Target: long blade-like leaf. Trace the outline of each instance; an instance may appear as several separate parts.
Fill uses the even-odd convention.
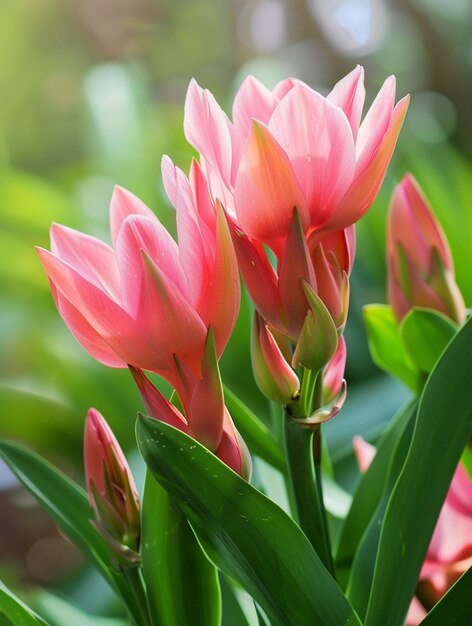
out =
[[[434,607],[422,621],[420,626],[459,626],[470,626],[472,623],[472,604],[471,600],[472,580],[472,567],[469,568]]]
[[[304,624],[326,626],[361,625],[357,617],[336,583],[324,567],[303,533],[281,509],[230,469],[205,448],[182,432],[151,418],[140,417],[137,426],[137,440],[144,458],[152,473],[162,486],[174,496],[191,523],[210,557],[220,569],[237,580],[253,597],[268,615],[274,626],[297,626]]]
[[[472,320],[469,320],[452,340],[431,374],[421,397],[416,425],[409,453],[388,505],[382,530],[366,622],[366,626],[400,626],[403,622],[409,606],[432,533],[449,485],[463,450],[472,431],[472,408],[469,392],[472,375],[472,359],[470,349],[472,342]]]
[[[48,624],[17,597],[0,581],[0,624],[4,623],[2,616],[7,619],[12,626],[48,626]]]
[[[198,623],[207,626],[219,626],[221,619],[221,604],[217,570],[203,552],[187,520],[171,495],[158,483],[148,470],[146,476],[142,514],[142,562],[153,626],[193,626]]]

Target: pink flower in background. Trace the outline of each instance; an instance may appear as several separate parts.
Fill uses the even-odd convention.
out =
[[[103,417],[96,409],[89,409],[86,420],[84,442],[84,458],[86,485],[91,506],[95,514],[95,524],[112,548],[118,558],[127,562],[139,561],[140,513],[140,499],[131,472],[124,455],[113,433]]]
[[[280,257],[296,206],[305,233],[340,230],[349,226],[359,219],[372,203],[381,185],[408,107],[408,96],[395,105],[395,80],[393,76],[387,79],[361,124],[365,96],[363,68],[359,66],[337,84],[328,96],[324,97],[300,81],[289,79],[279,83],[271,92],[251,75],[244,81],[234,99],[232,123],[227,117],[209,91],[201,89],[194,80],[190,83],[186,102],[184,127],[187,139],[200,153],[202,166],[209,181],[213,197],[220,200],[239,228],[249,237],[269,245]]]
[[[164,179],[177,213],[178,246],[153,213],[135,196],[122,188],[116,187],[110,206],[111,235],[113,247],[95,238],[63,226],[53,225],[51,229],[51,252],[39,248],[38,253],[49,278],[58,311],[77,339],[90,354],[104,364],[115,367],[133,366],[158,373],[174,384],[180,378],[176,371],[175,356],[198,377],[209,327],[213,329],[218,355],[222,353],[232,331],[239,309],[239,283],[236,259],[224,214],[205,202],[201,188],[195,184],[193,188],[185,176],[165,161]],[[195,183],[198,178],[198,172],[192,176]]]
[[[434,531],[421,571],[417,591],[417,596],[412,601],[407,619],[407,626],[416,626],[428,614],[424,606],[431,609],[456,581],[472,564],[472,481],[463,466],[459,464],[454,474]],[[355,452],[359,467],[362,472],[366,471],[375,455],[376,451],[375,447],[365,441],[362,437],[356,436],[353,441]]]
[[[418,184],[411,174],[407,174],[397,186],[393,196],[388,222],[387,239],[388,290],[390,303],[399,322],[413,306],[432,308],[443,313],[458,323],[463,323],[465,316],[465,308],[463,299],[454,278],[454,268],[449,246],[441,227],[435,218]]]

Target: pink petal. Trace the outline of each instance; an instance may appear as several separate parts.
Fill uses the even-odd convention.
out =
[[[316,292],[316,280],[310,256],[298,216],[295,212],[292,221],[280,264],[278,288],[284,312],[287,318],[289,335],[293,340],[297,340],[305,320],[309,306],[303,287],[302,281],[306,281]]]
[[[159,369],[162,365],[162,357],[130,316],[102,290],[82,277],[78,272],[63,261],[46,250],[38,249],[40,259],[51,281],[62,298],[67,300],[81,315],[94,330],[95,334],[90,337],[90,343],[96,342],[96,335],[100,336],[120,360],[148,369]],[[86,332],[87,327],[82,326],[77,330],[77,334]]]
[[[189,180],[192,190],[200,221],[207,227],[206,231],[201,224],[202,233],[210,233],[214,231],[216,220],[216,214],[215,205],[212,200],[208,182],[198,162],[193,158],[189,175]]]
[[[284,147],[305,197],[310,216],[310,222],[313,227],[324,224],[352,181],[355,168],[355,151],[352,132],[345,114],[340,109],[312,90],[297,84],[279,104],[273,114],[269,123],[269,128],[280,145]]]
[[[323,400],[324,404],[329,404],[339,394],[342,389],[347,355],[346,344],[343,336],[341,336],[335,353],[333,357],[326,367],[323,378]]]
[[[250,480],[251,470],[251,458],[249,452],[245,443],[234,426],[233,422],[226,408],[225,407],[224,427],[221,442],[215,453],[222,461],[237,473],[247,480]]]
[[[205,242],[203,241],[197,212],[191,187],[188,180],[181,170],[175,167],[169,159],[165,157],[162,161],[162,170],[164,185],[169,196],[176,209],[177,227],[180,263],[187,278],[189,299],[195,308],[199,308],[209,269],[208,264],[212,259],[213,254],[206,254],[205,248],[214,249],[214,235],[207,238]]]
[[[117,185],[114,190],[110,205],[110,222],[111,236],[114,247],[117,241],[122,222],[130,215],[141,215],[152,219],[156,219],[155,214],[136,196],[127,190]]]
[[[354,70],[338,82],[327,97],[328,100],[343,110],[351,126],[354,142],[356,139],[365,99],[364,74],[364,68],[358,65]]]
[[[122,280],[122,300],[123,308],[136,320],[142,311],[142,291],[146,273],[143,265],[141,251],[144,250],[165,275],[166,279],[172,283],[185,296],[188,292],[187,278],[184,273],[179,257],[179,250],[177,245],[166,230],[158,220],[136,215],[132,215],[123,222],[116,246],[116,256]]]
[[[204,277],[200,314],[206,326],[213,329],[216,345],[217,355],[221,355],[230,337],[235,325],[239,311],[240,299],[240,284],[237,261],[230,233],[221,205],[218,210],[215,238],[216,248],[213,264]]]
[[[170,356],[175,354],[180,358],[194,371],[199,370],[204,348],[207,330],[199,315],[177,287],[165,274],[159,266],[155,265],[150,257],[143,250],[142,254],[144,270],[139,305],[137,313],[140,326],[145,329],[153,344],[158,346],[159,351]]]
[[[230,130],[231,125],[226,115],[216,101],[214,97],[208,90],[202,90],[193,78],[189,85],[185,105],[184,129],[187,140],[215,167],[219,170],[225,184],[229,186],[230,182],[232,153]]]
[[[428,203],[417,183],[411,174],[407,174],[397,186],[392,201],[388,224],[388,241],[390,249],[396,248],[396,242],[401,242],[408,256],[416,266],[427,271],[431,271],[431,249],[436,248],[445,267],[450,270],[453,266],[451,254],[444,234],[439,224],[435,219]]]
[[[107,293],[113,299],[118,301],[120,297],[120,278],[114,252],[112,248],[100,240],[75,230],[57,224],[53,224],[50,231],[51,241],[51,252],[73,267],[85,278]]]
[[[275,96],[279,99],[284,98],[291,90],[296,85],[302,85],[307,88],[310,88],[302,81],[295,78],[289,78],[281,81],[276,85],[272,91]]]
[[[251,298],[262,317],[283,332],[286,328],[283,320],[282,306],[278,290],[278,281],[277,276],[266,255],[262,244],[256,240],[252,241],[245,235],[238,233],[234,225],[230,221],[230,228],[241,274]]]
[[[191,398],[187,414],[189,425],[194,433],[196,439],[212,451],[216,450],[220,444],[223,431],[224,413],[225,409],[222,383],[218,366],[214,340],[211,329],[208,334],[205,349],[205,355],[202,361],[202,377],[195,386]]]
[[[235,208],[241,229],[249,236],[267,242],[287,235],[294,209],[296,206],[303,224],[308,226],[308,216],[304,196],[295,176],[290,162],[286,154],[265,126],[253,121],[251,133],[245,145],[235,185]]]
[[[97,333],[97,332],[80,312],[65,298],[64,298],[51,281],[51,289],[54,300],[59,313],[69,328],[76,339],[89,354],[98,361],[109,367],[123,368],[127,366],[126,362],[119,358],[116,353],[103,337]]]
[[[359,470],[363,473],[367,471],[376,453],[376,447],[366,441],[360,436],[356,435],[353,439],[354,450],[359,468]]]
[[[395,88],[396,84],[394,76],[390,76],[384,83],[366,115],[360,127],[356,143],[357,164],[356,175],[363,171],[370,161],[388,129],[395,101]]]
[[[241,154],[244,145],[250,132],[252,120],[254,119],[265,124],[267,124],[279,100],[276,96],[254,77],[249,75],[242,83],[234,99],[233,108],[233,123],[234,125],[232,134],[233,152],[233,167],[232,180],[235,180]]]
[[[415,596],[412,600],[409,609],[406,620],[406,626],[418,626],[423,620],[427,614],[426,610]]]
[[[366,167],[355,179],[336,208],[326,227],[332,230],[342,229],[353,224],[366,212],[374,200],[381,186],[405,117],[409,101],[409,96],[405,96],[396,106],[392,114],[389,126],[377,150]]]
[[[171,404],[158,390],[144,374],[140,369],[130,367],[130,370],[136,383],[149,416],[164,422],[180,430],[188,435],[194,437],[183,416],[174,405]]]

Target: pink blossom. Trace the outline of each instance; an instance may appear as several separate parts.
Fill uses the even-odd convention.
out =
[[[166,158],[163,162],[164,182],[170,198],[176,209],[179,245],[175,242],[156,217],[137,197],[120,187],[116,188],[111,201],[110,216],[112,247],[97,239],[66,227],[54,224],[51,229],[51,252],[39,248],[38,253],[49,278],[54,299],[59,312],[79,342],[96,360],[113,367],[125,367],[129,365],[158,373],[174,384],[179,377],[175,368],[175,355],[195,374],[199,374],[209,327],[213,329],[218,355],[222,353],[234,326],[239,306],[239,284],[236,259],[224,214],[210,203],[197,167],[191,169],[192,183]]]
[[[225,114],[209,91],[201,89],[195,81],[191,82],[187,94],[184,126],[187,139],[199,151],[202,165],[209,181],[213,197],[220,200],[239,228],[249,237],[268,244],[280,256],[296,206],[305,233],[309,236],[312,232],[342,230],[357,221],[372,203],[384,178],[408,105],[408,96],[395,105],[395,79],[392,75],[385,82],[362,122],[361,118],[365,96],[363,68],[359,66],[337,84],[325,98],[299,80],[287,79],[270,91],[252,76],[245,78],[234,100],[232,122]]]

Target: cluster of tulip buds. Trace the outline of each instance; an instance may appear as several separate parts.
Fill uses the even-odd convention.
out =
[[[94,525],[108,543],[119,566],[132,566],[140,561],[139,549],[140,535],[140,499],[127,461],[113,433],[102,415],[95,409],[90,409],[87,415],[84,440],[84,459],[86,483],[90,504],[94,513]]]

